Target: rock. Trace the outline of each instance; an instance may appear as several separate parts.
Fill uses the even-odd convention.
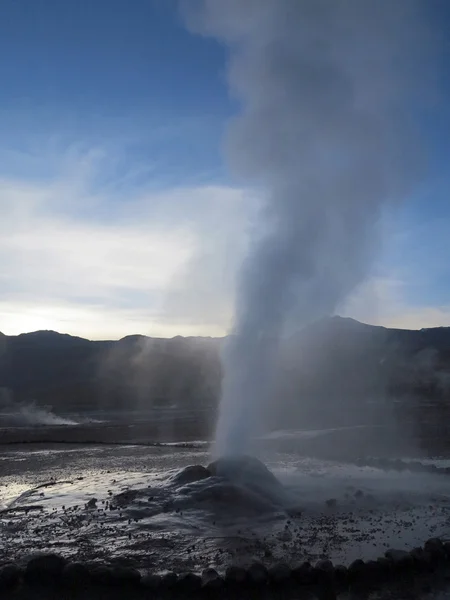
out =
[[[177,589],[184,593],[195,593],[199,591],[201,587],[202,583],[201,578],[197,575],[189,572],[179,575],[177,582]]]
[[[88,567],[84,563],[78,562],[73,562],[65,565],[62,572],[62,578],[63,582],[67,585],[79,587],[83,587],[89,582],[91,577]]]
[[[223,584],[223,580],[214,568],[206,568],[202,573],[202,587],[206,589],[217,590],[222,588]]]
[[[378,567],[377,566],[378,573],[377,573],[380,577],[384,577],[391,574],[392,570],[392,564],[390,560],[388,558],[384,557],[379,557],[375,562],[377,563]],[[373,561],[368,561],[371,562]]]
[[[411,567],[413,566],[413,560],[409,552],[402,550],[395,549],[391,549],[385,552],[385,557],[391,562],[392,566],[396,569],[401,569]]]
[[[160,575],[149,573],[142,577],[141,581],[141,585],[146,588],[154,592],[159,591],[161,587],[161,583],[162,579]]]
[[[424,551],[429,552],[432,557],[436,559],[441,559],[445,557],[445,549],[442,541],[438,538],[433,538],[426,541],[424,545]]]
[[[316,564],[314,568],[315,574],[316,572],[317,581],[320,585],[328,587],[333,584],[334,578],[334,568],[332,562],[328,560],[319,560]]]
[[[450,542],[444,542],[443,547],[444,545],[444,552],[447,559],[450,559]]]
[[[312,566],[309,562],[305,562],[300,565],[294,568],[292,572],[292,575],[295,581],[301,585],[312,585],[317,582],[318,576],[317,572]]]
[[[90,570],[90,575],[92,583],[99,586],[112,586],[114,583],[114,579],[112,569],[104,565],[93,565]]]
[[[343,565],[337,565],[334,569],[334,578],[336,583],[339,587],[343,587],[346,585],[348,578],[348,572],[347,568]]]
[[[119,566],[112,569],[112,574],[113,584],[116,585],[130,587],[134,587],[139,585],[141,578],[140,572],[135,569],[131,567],[125,567]]]
[[[111,505],[115,508],[123,508],[127,506],[131,503],[137,498],[138,494],[138,490],[126,490],[114,496],[111,500]]]
[[[329,581],[322,583],[316,590],[318,600],[336,600],[337,594],[334,585]]]
[[[161,587],[165,590],[171,590],[175,588],[177,584],[178,580],[178,576],[175,572],[167,571],[169,572],[162,573],[161,576]]]
[[[323,572],[330,573],[332,573],[334,569],[332,561],[328,560],[319,560],[316,564],[315,566],[316,570]]]
[[[273,566],[269,568],[268,572],[269,578],[269,582],[278,585],[284,584],[290,581],[292,576],[292,572],[291,568],[287,565],[283,563],[278,564]]]
[[[354,498],[359,498],[359,499],[363,497],[364,497],[364,492],[361,490],[357,490],[354,495],[356,497]]]
[[[433,557],[430,552],[426,551],[419,547],[420,548],[415,548],[409,553],[413,561],[413,566],[418,569],[423,570],[427,570],[431,568],[433,564]]]
[[[231,566],[226,569],[225,577],[225,581],[227,584],[240,586],[246,583],[247,579],[247,573],[245,569],[241,567]]]
[[[22,577],[22,570],[15,564],[11,563],[3,566],[0,570],[0,590],[10,590],[16,587],[19,583]]]
[[[94,509],[96,508],[96,504],[98,500],[95,498],[91,498],[86,504],[86,508],[89,509]]]
[[[365,564],[363,560],[357,559],[350,564],[348,568],[348,572],[349,580],[353,582],[358,580],[364,575],[365,571]]]
[[[325,503],[328,508],[335,508],[337,505],[337,499],[333,498],[327,499]]]
[[[268,582],[268,570],[263,564],[259,563],[254,563],[247,569],[247,575],[250,582],[257,586],[264,585]]]
[[[25,580],[29,583],[38,584],[53,584],[59,582],[62,576],[63,570],[66,564],[66,560],[61,556],[54,554],[41,554],[30,559],[27,564],[24,575]]]
[[[191,465],[186,467],[179,472],[172,478],[172,482],[178,485],[184,485],[205,479],[211,476],[209,469],[201,465]]]

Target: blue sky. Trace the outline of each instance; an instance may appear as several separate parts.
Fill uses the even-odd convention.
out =
[[[40,0],[3,0],[0,6],[0,207],[3,217],[0,245],[0,331],[10,334],[47,328],[95,338],[114,338],[137,332],[152,335],[224,334],[230,321],[234,278],[247,245],[247,231],[257,204],[253,194],[228,177],[222,154],[222,141],[227,122],[240,107],[229,97],[226,82],[226,52],[216,41],[188,33],[172,0]],[[450,325],[450,264],[448,260],[450,215],[448,161],[450,154],[450,116],[444,84],[440,101],[421,122],[429,158],[429,172],[412,199],[388,218],[385,248],[368,280],[341,311],[371,323],[410,327]]]

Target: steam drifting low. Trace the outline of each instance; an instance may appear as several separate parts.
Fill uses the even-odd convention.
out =
[[[429,17],[425,0],[398,2],[382,0],[203,0],[198,10],[189,12],[190,26],[202,34],[214,36],[229,48],[229,88],[242,104],[241,115],[230,125],[226,151],[233,171],[260,190],[263,203],[250,254],[245,260],[236,293],[234,331],[224,352],[224,377],[216,443],[217,455],[251,452],[251,441],[263,425],[264,408],[270,399],[279,346],[285,331],[330,314],[367,275],[373,263],[379,240],[379,222],[385,207],[406,197],[421,175],[423,163],[413,121],[420,105],[430,58]]]

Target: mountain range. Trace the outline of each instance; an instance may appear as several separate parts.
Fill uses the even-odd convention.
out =
[[[117,341],[93,341],[51,331],[39,331],[15,336],[0,335],[0,402],[13,404],[32,402],[40,406],[49,406],[60,412],[158,407],[199,408],[216,408],[220,393],[221,373],[220,354],[223,338],[177,337],[171,339],[153,338],[139,335],[129,336]],[[403,406],[402,410],[413,411],[419,406],[447,407],[450,389],[450,327],[416,330],[398,330],[363,324],[352,319],[332,317],[313,324],[285,340],[279,360],[274,392],[278,399],[271,408],[271,417],[283,424],[283,415],[316,422],[326,414],[330,422],[346,422],[354,418],[377,418],[388,406]]]

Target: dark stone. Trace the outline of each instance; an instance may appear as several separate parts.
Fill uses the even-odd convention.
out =
[[[348,572],[349,580],[353,582],[358,580],[364,576],[365,572],[365,564],[363,560],[357,559],[350,564],[348,568]]]
[[[30,559],[27,564],[24,575],[25,580],[29,583],[42,584],[53,584],[58,583],[61,579],[63,570],[66,564],[66,560],[62,557],[55,554],[41,554]]]
[[[104,565],[95,565],[90,568],[90,574],[92,583],[99,586],[112,586],[114,583],[114,579],[112,569]]]
[[[316,583],[318,578],[317,572],[312,566],[309,562],[305,562],[300,565],[294,568],[292,572],[292,575],[296,582],[302,585],[311,585]]]
[[[226,569],[225,577],[225,581],[227,584],[240,586],[246,583],[247,579],[247,573],[245,569],[241,567],[231,566]]]
[[[390,549],[385,552],[385,557],[390,561],[392,565],[395,570],[407,569],[414,566],[414,562],[409,552],[402,550],[394,549]]]
[[[430,570],[433,565],[433,557],[430,552],[426,551],[419,547],[413,549],[410,553],[410,555],[413,560],[413,567],[419,570]]]
[[[337,505],[337,499],[333,498],[327,499],[325,503],[328,508],[335,508]]]
[[[268,572],[269,576],[269,582],[277,585],[286,584],[291,580],[292,576],[292,572],[291,568],[287,565],[283,563],[278,564],[273,566],[269,568]]]
[[[161,587],[161,583],[162,579],[160,575],[149,573],[142,577],[141,581],[141,585],[146,588],[153,591],[158,591]]]
[[[320,585],[316,590],[318,600],[336,600],[337,594],[335,587],[329,581]]]
[[[0,590],[12,589],[16,587],[19,583],[21,579],[22,575],[22,570],[15,564],[11,563],[3,566],[0,570]]]
[[[206,568],[202,573],[202,587],[206,589],[217,590],[223,588],[223,580],[214,568]]]
[[[202,581],[200,577],[196,574],[188,572],[189,573],[180,574],[177,581],[177,588],[184,593],[195,593],[199,591],[202,585]]]
[[[135,569],[131,567],[115,567],[112,571],[113,584],[116,585],[130,587],[135,587],[139,585],[141,578],[140,572]]]
[[[445,549],[442,541],[438,538],[433,538],[426,541],[424,545],[424,551],[429,552],[432,557],[436,559],[440,559],[445,558]]]
[[[381,579],[388,577],[392,572],[392,564],[390,560],[388,558],[384,557],[379,557],[375,562],[377,563],[378,567],[378,574]]]
[[[348,570],[346,566],[342,565],[337,565],[334,569],[334,579],[337,585],[341,587],[343,587],[347,584],[348,578]]]
[[[89,583],[91,576],[88,567],[84,563],[76,562],[65,564],[62,573],[62,578],[63,582],[67,585],[78,587],[82,587],[88,583]]]
[[[250,582],[257,586],[264,585],[268,582],[269,577],[267,568],[263,564],[259,563],[254,563],[247,569],[247,575]]]
[[[319,571],[324,571],[322,572],[332,573],[334,569],[332,561],[328,560],[320,560],[316,563],[315,568]]]
[[[370,560],[365,563],[365,566],[366,576],[368,580],[373,580],[377,579],[378,576],[381,571],[381,566],[378,560]]]
[[[176,573],[172,572],[169,571],[162,574],[161,575],[161,587],[166,590],[170,590],[175,588],[177,584],[178,580],[178,576]]]

